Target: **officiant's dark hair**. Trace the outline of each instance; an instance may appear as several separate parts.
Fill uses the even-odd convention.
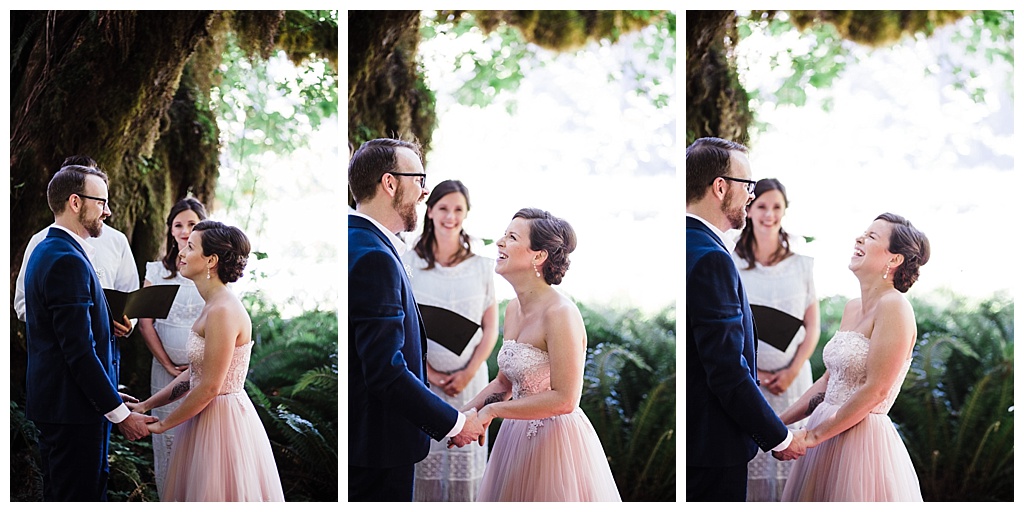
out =
[[[531,250],[535,251],[544,250],[549,254],[543,266],[542,273],[546,283],[553,285],[560,284],[570,265],[569,254],[575,250],[577,241],[575,232],[568,222],[552,215],[546,211],[535,208],[525,208],[518,211],[512,218],[522,218],[529,221]]]
[[[753,231],[753,223],[748,220],[743,229],[735,249],[736,253],[748,263],[747,270],[754,269],[756,265],[756,260],[754,248],[756,241]],[[754,191],[755,199],[747,207],[748,213],[763,193],[773,190],[778,190],[782,195],[784,205],[788,208],[788,196],[785,188],[779,180],[772,178],[758,180],[755,186]],[[782,261],[793,254],[790,246],[789,235],[780,224],[779,240],[780,245],[772,254],[769,261],[769,265],[773,265]]]
[[[202,252],[204,256],[210,256],[216,254],[218,257],[217,274],[222,282],[229,283],[237,281],[243,274],[250,251],[250,243],[246,235],[239,228],[210,220],[202,220],[192,230],[202,232],[201,240]]]
[[[423,231],[414,247],[417,254],[427,262],[426,271],[435,268],[436,258],[434,252],[434,245],[436,241],[435,228],[429,212],[437,202],[450,193],[461,193],[466,200],[467,213],[471,207],[469,193],[467,188],[460,180],[444,180],[433,188],[426,202],[428,212],[424,222]],[[463,228],[460,233],[460,247],[451,262],[444,262],[448,265],[453,265],[466,260],[473,254],[470,247],[471,239]]]
[[[364,142],[351,156],[348,169],[348,178],[351,193],[356,203],[364,202],[373,198],[376,192],[376,187],[384,173],[396,171],[398,166],[397,149],[403,147],[412,150],[422,162],[422,154],[419,144],[395,139],[381,138]]]
[[[915,283],[919,276],[921,266],[927,263],[930,257],[930,243],[925,234],[912,225],[910,221],[899,215],[891,213],[883,213],[874,219],[888,221],[893,228],[889,238],[889,253],[904,255],[904,262],[896,268],[893,278],[894,287],[899,291],[905,293]]]
[[[705,137],[696,140],[686,148],[685,170],[686,174],[686,204],[688,205],[702,199],[710,186],[718,176],[729,176],[731,151],[739,151],[745,154],[749,150],[742,144],[715,137]]]
[[[173,279],[177,274],[178,246],[177,242],[172,234],[173,221],[181,212],[189,210],[195,212],[201,221],[207,219],[207,214],[204,205],[193,197],[187,197],[180,200],[172,206],[166,222],[167,227],[166,236],[166,248],[165,255],[162,259],[163,266],[171,273],[165,279]]]

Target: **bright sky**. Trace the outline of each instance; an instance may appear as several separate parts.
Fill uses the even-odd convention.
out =
[[[823,92],[809,90],[808,107],[761,108],[756,113],[772,127],[751,142],[751,164],[755,178],[777,177],[787,188],[791,204],[784,225],[789,232],[816,237],[803,251],[815,257],[815,278],[819,296],[859,294],[857,281],[847,269],[855,238],[879,214],[887,211],[903,215],[929,236],[933,256],[910,293],[921,295],[944,286],[975,297],[987,297],[997,290],[1011,289],[1019,273],[1011,262],[1013,251],[1002,250],[1013,240],[1011,230],[1018,213],[1019,182],[1014,169],[1013,99],[1004,79],[1008,63],[981,66],[976,84],[988,90],[984,104],[976,104],[950,85],[948,71],[936,63],[943,52],[958,53],[957,47],[949,42],[950,28],[928,39],[890,50],[878,50],[868,57],[865,50],[857,48],[862,62],[849,66],[831,88]],[[773,47],[801,47],[795,35],[782,40],[753,37],[743,40],[738,50],[741,58],[750,58],[750,71],[742,76],[749,89],[772,81],[779,73],[768,68],[766,56]],[[815,105],[824,94],[835,98],[834,109],[827,113]]]
[[[609,73],[621,73],[621,62],[632,49],[632,37],[614,46],[574,55],[557,56],[541,49],[546,65],[529,71],[516,94],[517,113],[509,116],[502,102],[483,108],[458,106],[449,94],[465,78],[450,69],[458,49],[480,44],[480,39],[467,35],[455,40],[436,39],[421,44],[430,86],[438,92],[438,126],[427,159],[428,186],[446,179],[459,179],[468,186],[473,206],[464,227],[473,236],[496,239],[503,233],[515,212],[524,207],[538,207],[567,220],[577,232],[578,248],[571,256],[571,266],[559,289],[573,298],[596,305],[635,306],[653,312],[674,303],[681,280],[676,255],[664,249],[677,227],[679,198],[675,170],[675,121],[677,113],[673,106],[656,110],[648,99],[631,94],[629,82],[607,80]],[[514,291],[500,276],[495,276],[499,300],[514,298]],[[672,95],[676,86],[670,75],[661,89]],[[493,244],[480,252],[493,258]],[[420,207],[420,218],[422,223],[425,206]]]

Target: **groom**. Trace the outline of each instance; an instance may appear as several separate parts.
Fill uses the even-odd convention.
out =
[[[773,411],[760,392],[756,378],[756,338],[749,303],[730,253],[734,244],[723,235],[728,229],[742,229],[746,221],[746,206],[752,199],[753,182],[745,147],[738,143],[710,137],[697,140],[686,149],[686,184],[687,208],[686,231],[686,268],[687,434],[687,501],[746,501],[747,464],[758,450],[774,450],[776,458],[787,460],[799,457],[805,452],[804,431],[790,432]]]
[[[111,423],[116,423],[123,434],[132,441],[149,434],[146,424],[158,419],[128,411],[118,390],[119,354],[117,343],[111,331],[112,320],[100,281],[87,255],[93,249],[86,239],[99,236],[103,228],[103,220],[110,215],[106,175],[93,167],[67,165],[54,174],[47,188],[47,201],[56,218],[46,237],[32,252],[25,270],[26,327],[28,362],[26,381],[26,414],[38,429],[45,501],[106,501],[106,488],[109,471],[107,455]]]
[[[415,230],[417,219],[416,206],[427,194],[419,146],[390,138],[367,141],[352,155],[349,165],[349,183],[357,208],[349,213],[349,302],[349,501],[413,501],[414,464],[427,456],[430,438],[440,441],[448,436],[459,447],[480,439],[486,429],[473,409],[464,415],[427,389],[425,378],[426,337],[407,274],[400,257],[406,246],[396,233]]]

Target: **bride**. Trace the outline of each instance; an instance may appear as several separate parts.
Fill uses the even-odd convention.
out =
[[[913,348],[917,338],[915,315],[911,304],[904,295],[918,278],[920,267],[930,259],[930,244],[926,236],[902,216],[886,213],[877,217],[863,234],[857,238],[849,267],[860,282],[861,295],[846,304],[839,329],[823,350],[826,371],[804,395],[779,416],[788,425],[809,416],[806,426],[808,446],[805,456],[797,460],[783,490],[782,501],[923,501],[918,477],[905,445],[888,415],[910,366]]]
[[[186,347],[190,367],[164,388],[143,402],[128,406],[140,413],[182,399],[181,405],[166,417],[148,425],[152,434],[162,433],[180,424],[172,451],[161,501],[284,501],[281,483],[267,434],[244,388],[251,349],[251,321],[241,302],[226,285],[242,276],[250,249],[249,241],[240,229],[205,219],[195,226],[179,256],[178,268],[181,275],[193,281],[206,304],[192,327]]]
[[[478,501],[621,501],[601,443],[589,420],[580,408],[587,340],[584,323],[576,305],[550,286],[560,283],[569,265],[569,255],[576,247],[576,235],[568,223],[541,210],[529,208],[516,212],[505,234],[497,243],[498,253],[495,270],[513,286],[517,296],[506,307],[503,344],[498,356],[499,373],[464,409],[478,409],[481,421],[486,424],[498,417],[503,418],[478,494]]]

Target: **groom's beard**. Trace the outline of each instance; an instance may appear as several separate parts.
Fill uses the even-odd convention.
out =
[[[742,204],[737,207],[733,208],[734,200],[734,195],[731,186],[727,191],[722,204],[721,209],[729,221],[732,229],[743,229],[746,222],[746,205]]]
[[[405,196],[401,180],[399,184],[392,202],[392,206],[398,213],[402,219],[405,227],[404,231],[411,232],[415,230],[417,223],[416,201],[406,204],[401,203],[401,198]]]
[[[101,236],[103,226],[103,222],[101,218],[87,219],[84,207],[80,212],[78,218],[79,221],[87,231],[91,237],[96,238]]]

